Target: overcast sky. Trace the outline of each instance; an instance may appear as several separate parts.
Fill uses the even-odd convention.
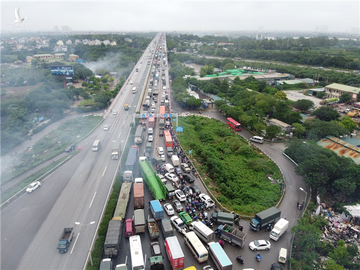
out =
[[[191,1],[166,0],[158,1],[135,0],[101,1],[30,1],[5,1],[1,0],[1,31],[9,31],[22,29],[9,24],[15,20],[14,11],[16,7],[20,7],[20,17],[30,17],[22,23],[24,28],[34,31],[43,30],[52,31],[55,25],[61,26],[67,25],[74,31],[85,31],[89,30],[100,31],[194,31],[203,30],[228,31],[252,31],[262,29],[266,31],[313,31],[321,29],[331,32],[339,32],[352,33],[355,28],[359,29],[359,1],[297,1],[293,0],[281,1],[244,1],[240,0],[226,1],[205,1],[201,0]]]

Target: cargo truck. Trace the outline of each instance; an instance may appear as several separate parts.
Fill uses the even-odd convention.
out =
[[[127,158],[125,164],[125,170],[130,171],[135,171],[138,159],[139,148],[137,145],[133,145],[129,150]],[[139,127],[142,129],[140,125]]]
[[[213,212],[210,218],[211,222],[219,224],[226,224],[233,225],[234,218],[234,214],[225,212]]]
[[[120,156],[121,152],[121,143],[120,145],[116,145],[115,141],[112,146],[113,148],[111,150],[111,156],[112,160],[118,160]]]
[[[166,185],[165,183],[166,193],[167,199],[172,200],[170,199],[174,198],[175,194],[175,190],[172,184],[171,183],[167,183]]]
[[[142,181],[141,183],[135,181],[134,186],[134,209],[143,209],[144,207],[144,189]],[[135,180],[137,179],[136,177]]]
[[[158,238],[160,233],[159,230],[159,228],[156,221],[154,219],[150,218],[148,218],[147,225],[151,240],[154,240]]]
[[[160,119],[159,122],[159,127],[160,129],[164,129],[165,121],[165,119]]]
[[[250,228],[254,231],[258,231],[262,228],[266,226],[270,223],[273,223],[280,219],[281,211],[275,207],[272,207],[259,213],[255,215],[255,216],[250,222]]]
[[[222,247],[221,247],[219,243],[215,242],[211,242],[209,243],[208,244],[209,254],[213,261],[216,266],[217,269],[222,270],[232,270],[232,263]]]
[[[132,171],[124,171],[123,176],[123,181],[126,182],[132,182],[133,180],[133,175]]]
[[[153,215],[154,219],[157,220],[161,220],[164,216],[164,212],[159,200],[154,200],[149,202],[150,206],[150,210]]]
[[[158,87],[157,85],[156,87],[154,87],[153,91],[153,95],[158,95],[159,92]]]
[[[64,228],[63,232],[62,233],[58,243],[58,247],[57,248],[60,253],[66,253],[68,249],[73,238],[74,232],[73,233],[73,228]]]
[[[135,234],[145,233],[145,226],[146,228],[145,220],[145,216],[144,209],[136,209],[138,210],[134,210],[134,219],[133,217],[134,222]]]
[[[172,157],[173,153],[173,148],[171,147],[166,147],[167,151],[167,155],[170,159]]]
[[[172,155],[171,159],[172,161],[172,163],[174,167],[178,167],[180,164],[179,157],[176,155]]]
[[[174,236],[174,232],[173,228],[171,224],[171,221],[167,219],[162,219],[161,221],[161,225],[162,231],[164,235],[165,238],[172,236]]]
[[[215,234],[222,239],[230,243],[234,246],[236,246],[243,247],[247,234],[244,232],[236,228],[226,224],[222,225],[221,225],[215,230]]]
[[[151,152],[152,148],[152,142],[147,142],[146,145],[146,152],[149,152],[147,153]]]
[[[199,221],[196,221],[192,223],[193,227],[193,230],[200,240],[204,241],[206,243],[213,242],[215,237],[213,236],[215,235],[213,230],[208,227],[203,223]]]
[[[135,133],[134,139],[134,143],[137,144],[141,144],[143,139],[143,127],[140,125],[138,125],[138,126]]]
[[[269,237],[271,237],[269,238],[275,241],[278,241],[281,236],[285,233],[289,226],[289,221],[283,218],[281,218],[275,225],[274,227],[270,233]]]
[[[151,256],[149,259],[150,266],[150,270],[162,270],[166,269],[164,267],[163,257],[160,255],[156,256]]]
[[[115,257],[118,255],[120,247],[122,230],[122,221],[120,220],[110,220],[109,222],[108,229],[106,234],[106,238],[104,244],[104,253],[106,257]]]
[[[173,269],[174,270],[182,270],[184,267],[184,254],[182,250],[178,240],[176,236],[171,236],[173,237],[167,237],[165,240],[166,253],[167,253],[170,263]]]

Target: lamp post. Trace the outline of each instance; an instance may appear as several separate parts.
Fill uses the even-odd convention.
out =
[[[306,205],[307,197],[307,192],[301,187],[300,186],[300,190],[304,192],[305,194],[305,203]],[[303,205],[304,210],[305,209],[305,205]]]
[[[88,247],[88,252],[90,256],[91,266],[93,266],[93,263],[91,254],[90,250],[90,246],[88,238],[88,236],[86,228],[89,225],[95,224],[95,221],[93,221],[88,224],[82,224],[79,222],[75,222],[75,226],[76,225],[84,226],[86,231],[86,235]]]

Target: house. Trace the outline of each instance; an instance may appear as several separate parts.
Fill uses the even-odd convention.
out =
[[[101,45],[101,41],[97,39],[95,40],[94,41],[94,45]]]
[[[32,56],[34,57],[32,58],[36,58],[38,60],[42,60],[51,59],[55,57],[51,54],[37,54]]]
[[[63,46],[64,44],[62,40],[59,40],[55,43],[59,46]]]
[[[108,40],[104,40],[102,43],[105,45],[109,45],[110,43],[110,41]]]
[[[284,132],[289,132],[291,130],[292,126],[277,119],[270,119],[269,122],[270,125],[275,125],[281,127],[281,130]]]
[[[63,53],[55,53],[54,56],[54,58],[60,59],[64,59],[65,58],[65,54]]]
[[[70,54],[69,57],[70,62],[71,61],[75,61],[79,59],[79,56],[75,54]]]
[[[70,45],[71,43],[72,45],[72,41],[70,39],[66,41],[66,44]]]
[[[350,94],[351,98],[351,100],[357,101],[359,96],[360,90],[360,88],[356,87],[334,83],[327,86],[325,86],[325,93],[327,94],[327,98],[340,98],[341,95],[345,93],[346,93]]]
[[[117,45],[116,41],[112,41],[111,44],[111,46],[116,46]]]

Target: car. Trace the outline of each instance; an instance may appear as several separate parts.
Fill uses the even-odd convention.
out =
[[[184,211],[184,208],[180,202],[181,201],[175,200],[173,201],[173,205],[175,209],[177,212],[181,212]]]
[[[117,115],[117,111],[115,110],[113,110],[113,115]]]
[[[178,175],[176,176],[182,175],[183,172],[182,172],[181,168],[177,167],[174,167],[175,174]]]
[[[185,173],[183,173],[183,178],[186,182],[191,183],[193,183],[195,180],[193,176],[189,174]]]
[[[161,255],[161,251],[159,242],[151,242],[151,252],[153,256]]]
[[[153,135],[149,135],[148,138],[148,142],[153,142]]]
[[[175,212],[173,208],[170,203],[167,203],[163,205],[163,207],[166,212],[169,216],[174,215]]]
[[[214,270],[214,268],[213,268],[209,265],[205,266],[201,269],[206,270]]]
[[[163,147],[158,147],[158,151],[159,155],[160,155],[164,154],[164,150]]]
[[[170,217],[172,218],[170,219],[173,225],[176,229],[177,231],[181,233],[183,231],[185,231],[185,233],[188,229],[184,222],[177,216],[172,216],[174,217]]]
[[[159,136],[162,137],[164,136],[164,131],[161,129],[159,132]]]
[[[278,263],[273,263],[271,266],[271,270],[282,270],[282,268],[280,264]]]
[[[166,161],[166,157],[163,153],[163,155],[160,155],[161,160],[164,162]]]
[[[258,251],[259,250],[270,250],[271,247],[271,243],[269,241],[265,240],[256,240],[249,243],[249,248],[252,250]]]
[[[175,174],[171,173],[165,173],[165,177],[169,180],[175,182],[179,181],[179,179]]]
[[[182,170],[186,172],[186,173],[190,173],[191,171],[190,166],[189,168],[188,164],[184,163],[181,163],[181,166]]]
[[[184,193],[182,192],[184,191],[179,190],[175,190],[175,195],[180,202],[182,202],[186,201],[186,197]]]
[[[38,181],[34,181],[36,182],[32,182],[31,185],[30,183],[26,189],[27,194],[28,193],[31,193],[41,186],[41,183]]]
[[[108,131],[109,127],[110,126],[106,125],[104,127],[104,131]]]
[[[199,188],[197,187],[199,186],[197,186],[193,184],[194,185],[190,185],[190,189],[192,192],[193,193],[201,194],[201,192]]]
[[[70,146],[68,146],[67,149],[66,147],[64,151],[67,152],[75,151],[77,146],[75,144]]]
[[[205,194],[200,194],[199,197],[201,201],[205,203],[206,206],[211,208],[212,207],[215,205],[214,201],[211,199],[209,195]]]
[[[148,133],[149,135],[153,135],[153,128],[148,128]]]

